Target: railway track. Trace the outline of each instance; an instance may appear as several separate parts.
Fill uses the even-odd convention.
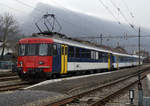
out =
[[[26,87],[30,85],[30,83],[28,82],[16,81],[17,82],[13,82],[2,85],[0,85],[0,92],[8,91],[13,90],[15,90]]]
[[[20,79],[17,75],[13,75],[15,76],[12,76],[0,77],[0,82],[13,80],[19,80]]]
[[[127,90],[132,86],[138,82],[138,79],[137,74],[138,76],[137,72],[136,74],[128,76],[124,78],[119,79],[112,82],[110,82],[106,84],[92,88],[82,91],[79,92],[79,93],[72,95],[71,95],[60,100],[57,100],[52,102],[48,104],[45,105],[47,106],[58,106],[62,105],[73,106],[99,106],[99,104],[103,105],[110,100],[115,96],[116,96],[120,95],[123,91]],[[142,76],[143,79],[148,73],[147,69],[143,70],[141,71],[143,71]]]
[[[8,72],[1,72],[0,75],[0,92],[8,91],[13,90],[15,90],[26,87],[32,84],[28,83],[30,82],[21,81],[19,77],[19,75],[18,77],[16,73]]]
[[[16,76],[17,74],[9,71],[7,72],[0,72],[0,78],[3,77],[5,77]]]

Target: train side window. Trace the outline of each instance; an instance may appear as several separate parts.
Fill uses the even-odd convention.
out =
[[[70,57],[74,57],[74,47],[70,46],[69,45],[68,52],[68,56]]]
[[[97,61],[99,58],[98,52],[96,52],[95,56]]]
[[[99,60],[102,60],[103,62],[102,53],[103,52],[99,52]]]
[[[91,59],[94,59],[94,51],[91,51]]]
[[[90,58],[90,50],[87,50],[86,52],[87,58]]]
[[[90,53],[91,55],[90,50],[86,49],[85,48],[83,53],[85,58],[90,58]]]
[[[76,58],[80,58],[80,48],[76,48]]]
[[[47,56],[48,54],[48,44],[40,44],[39,47],[39,55],[42,56]]]
[[[107,62],[108,62],[108,53],[104,53],[104,61]]]
[[[85,56],[85,51],[82,47],[80,50],[81,59],[82,58],[86,57]]]
[[[62,46],[61,49],[61,54],[64,55],[64,46]]]
[[[57,54],[57,45],[54,44],[53,47],[53,56],[56,56]]]
[[[101,52],[101,57],[103,62],[105,62],[105,56],[104,52]]]
[[[65,50],[65,55],[69,54],[68,53],[68,47],[66,45]]]
[[[96,52],[94,50],[94,54],[93,59],[96,59]]]
[[[87,49],[82,48],[80,54],[81,52],[81,58],[88,58],[88,54]]]

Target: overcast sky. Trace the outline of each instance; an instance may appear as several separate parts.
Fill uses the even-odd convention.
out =
[[[61,8],[67,8],[72,10],[75,11],[90,15],[91,15],[108,20],[114,21],[118,20],[122,23],[126,23],[127,24],[129,23],[134,24],[137,26],[142,26],[150,29],[150,0],[0,0],[0,10],[1,10],[0,14],[2,14],[6,12],[10,12],[17,17],[19,17],[20,20],[23,21],[23,19],[22,17],[26,16],[34,9],[29,7],[28,7],[18,2],[19,1],[23,2],[32,6],[33,7],[35,7],[38,2],[41,2],[57,6]],[[116,9],[118,8],[120,9],[121,13]],[[133,14],[134,18],[131,16],[131,12]],[[116,19],[111,15],[113,14],[116,18]],[[102,1],[104,4],[103,6],[102,3],[99,1]],[[108,8],[111,12],[112,13],[108,12]],[[124,18],[121,16],[124,15]],[[104,6],[105,5],[105,8]]]

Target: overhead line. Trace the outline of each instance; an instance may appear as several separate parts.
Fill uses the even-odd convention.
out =
[[[33,9],[38,12],[43,14],[43,11],[40,9],[35,8],[32,6],[19,0],[14,0],[21,4],[28,7]],[[80,28],[78,27],[82,28],[80,27],[82,26],[74,24],[70,22],[67,20],[67,21],[64,19],[61,18],[63,17],[56,16],[56,18],[60,17],[58,18],[60,19],[66,23],[68,23],[74,26],[76,26],[76,28]],[[81,33],[80,31],[79,33]]]
[[[24,11],[23,10],[14,8],[2,3],[1,4],[0,2],[1,6],[3,6],[12,10],[16,12],[21,13],[26,12]],[[37,18],[37,17],[33,15],[30,17],[36,18]]]
[[[0,4],[0,5],[8,8],[15,11],[20,12],[25,12],[23,11],[22,10],[13,8],[5,4],[1,3]]]
[[[109,8],[110,7],[108,7],[104,4],[102,0],[99,0],[99,1],[103,6],[113,17],[117,22],[119,24],[123,26],[124,27],[125,27],[125,29],[128,33],[128,31],[125,26],[122,24],[121,23],[113,13]]]
[[[80,28],[85,29],[84,27],[82,27],[79,25],[78,24],[75,24],[68,21],[68,20],[64,20],[64,19],[58,16],[56,16],[59,17],[59,19],[69,24],[73,25],[73,26],[76,26],[76,28],[77,28],[81,30]],[[68,9],[62,5],[62,3],[59,3],[59,2],[55,2],[55,0],[51,0],[56,3],[57,5],[61,6],[61,8],[63,8],[63,9]],[[80,17],[77,13],[76,15],[78,15]],[[81,27],[79,28],[79,27]]]
[[[114,6],[124,19],[129,25],[130,27],[136,30],[134,26],[134,25],[131,24],[126,17],[120,8],[111,0],[110,1],[112,4]]]
[[[109,8],[110,7],[108,7],[104,4],[102,0],[98,0],[103,6],[113,17],[118,23],[118,24],[122,24],[121,23],[113,13]]]
[[[96,37],[92,36],[82,37],[75,37],[78,38],[90,38],[88,39],[92,38],[91,39],[104,38],[135,38],[139,36],[131,35],[125,36],[121,36],[117,35],[119,36],[103,36],[105,37],[95,36]],[[144,36],[140,36],[143,37],[150,37],[150,35],[142,35]]]
[[[134,18],[134,16],[132,12],[130,10],[127,4],[124,0],[122,0],[124,4],[129,12],[131,17]]]

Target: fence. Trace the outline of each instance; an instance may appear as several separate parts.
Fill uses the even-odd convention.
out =
[[[13,62],[11,61],[0,61],[0,69],[11,69],[12,68]]]

